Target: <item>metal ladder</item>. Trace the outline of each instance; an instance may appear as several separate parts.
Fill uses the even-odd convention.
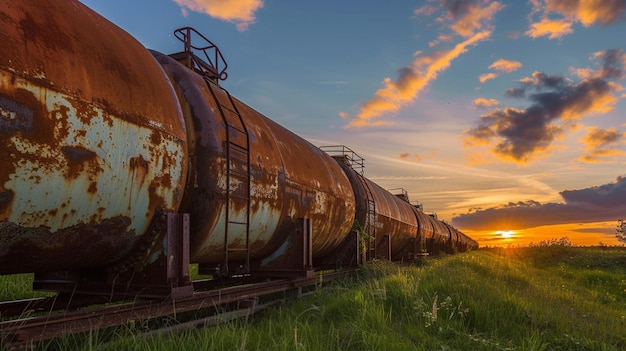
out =
[[[366,259],[372,259],[376,257],[376,205],[371,190],[364,177],[364,159],[358,155],[348,147],[344,145],[329,145],[318,147],[339,162],[351,168],[366,193],[367,203],[368,201],[365,221],[363,229],[368,237]]]
[[[367,202],[368,202],[367,206],[365,226],[364,230],[368,237],[368,259],[370,260],[376,258],[376,206],[371,190],[369,186],[362,175],[356,174],[358,179],[366,193]]]
[[[226,276],[230,274],[229,265],[229,253],[245,251],[245,265],[235,273],[249,273],[250,264],[250,166],[249,133],[242,117],[229,92],[220,86],[213,83],[209,78],[205,78],[210,91],[215,100],[226,129],[225,147],[226,169],[226,200],[224,234],[224,261],[220,268],[220,274]],[[246,235],[245,246],[233,246],[228,236],[233,226],[244,226]],[[240,208],[243,207],[245,214],[236,219],[231,218],[233,208]],[[236,192],[237,186],[236,181],[243,185],[244,193]]]
[[[227,276],[231,274],[229,267],[229,253],[245,251],[245,264],[235,273],[248,273],[250,269],[250,183],[251,179],[250,170],[250,146],[249,133],[242,117],[230,93],[219,85],[219,80],[226,80],[228,76],[226,72],[227,64],[218,47],[208,39],[191,27],[183,27],[174,31],[174,36],[184,44],[184,51],[169,56],[203,76],[207,86],[217,106],[226,130],[224,149],[225,153],[226,167],[224,243],[223,249],[224,257],[223,263],[220,265],[218,275]],[[233,226],[245,226],[245,246],[233,246],[229,234]],[[231,212],[237,208],[241,214],[242,207],[244,214],[235,220]],[[244,191],[236,191],[243,187]]]

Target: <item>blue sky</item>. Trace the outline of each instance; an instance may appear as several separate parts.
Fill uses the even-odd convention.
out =
[[[141,0],[82,0],[85,4],[127,31],[148,48],[169,54],[183,49],[172,33],[178,27],[192,26],[218,45],[228,63],[229,79],[222,83],[234,96],[316,145],[346,145],[366,159],[365,175],[387,189],[404,187],[413,201],[421,201],[426,212],[433,212],[486,245],[514,245],[567,236],[577,244],[616,243],[613,234],[617,219],[626,217],[626,89],[626,45],[622,37],[626,30],[626,0],[591,1],[541,0],[519,1],[483,1],[479,0],[403,1]],[[496,231],[514,230],[514,234],[504,237]]]

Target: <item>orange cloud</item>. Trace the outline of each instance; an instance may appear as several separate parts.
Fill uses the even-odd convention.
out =
[[[566,17],[580,22],[586,27],[596,23],[607,25],[624,19],[624,14],[626,10],[626,2],[622,0],[592,0],[582,1],[560,0],[546,0],[546,11],[558,13]]]
[[[399,159],[411,161],[411,154],[407,152],[408,153],[402,153],[398,155]],[[412,159],[412,161],[419,162],[423,159],[422,158],[420,155],[417,154],[416,153]]]
[[[488,74],[483,74],[479,76],[479,79],[480,83],[483,83],[489,80],[496,78],[498,75],[495,73],[486,73]]]
[[[477,108],[487,108],[499,105],[500,104],[498,100],[494,99],[493,99],[478,98],[474,100],[474,106]]]
[[[572,24],[571,22],[563,20],[552,20],[547,18],[543,18],[538,22],[531,24],[529,30],[524,33],[531,38],[536,38],[548,35],[549,39],[556,39],[561,38],[566,35],[573,33]]]
[[[503,59],[499,59],[491,64],[488,68],[491,69],[502,72],[509,73],[513,72],[517,70],[522,67],[521,63],[517,61],[512,61]],[[480,83],[484,83],[489,80],[496,78],[499,74],[491,72],[492,73],[488,73],[480,75],[479,78]]]
[[[369,127],[377,127],[390,126],[394,124],[393,122],[389,121],[381,121],[383,120],[373,121],[361,119],[353,119],[346,127],[346,128],[350,128],[354,127],[356,128]]]
[[[585,28],[595,24],[606,25],[611,24],[625,19],[626,7],[626,2],[623,0],[588,0],[584,1],[564,0],[531,0],[533,7],[531,15],[541,12],[541,19],[537,22],[531,23],[530,28],[526,33],[529,36],[535,38],[543,36],[547,36],[551,39],[560,38],[573,32],[572,25],[575,23],[581,23]],[[553,14],[563,18],[554,19],[549,17]]]
[[[210,16],[225,21],[235,23],[238,30],[243,31],[247,30],[249,25],[255,23],[255,12],[259,9],[263,7],[263,0],[172,0],[184,9],[188,9],[195,12],[208,14]]]
[[[499,59],[490,65],[488,68],[507,73],[510,73],[515,71],[521,68],[522,64],[520,62],[503,59]]]
[[[588,163],[597,163],[612,157],[625,155],[626,151],[615,148],[626,135],[626,133],[620,132],[616,128],[602,129],[595,127],[590,127],[588,133],[580,140],[587,146],[587,154],[580,157],[579,160]]]
[[[356,117],[349,122],[348,127],[358,127],[380,125],[388,125],[390,122],[372,122],[369,120],[379,117],[388,112],[392,112],[396,111],[405,105],[413,101],[429,82],[437,78],[439,73],[446,70],[454,59],[467,51],[469,46],[474,45],[480,41],[488,39],[491,34],[491,31],[483,31],[458,44],[450,51],[442,51],[419,57],[408,66],[399,70],[399,78],[395,81],[388,77],[384,79],[383,83],[384,87],[378,90],[371,99],[365,102],[361,107]]]
[[[448,9],[448,16],[453,19],[454,23],[452,24],[451,29],[458,34],[464,37],[469,37],[474,35],[475,31],[479,30],[484,27],[484,22],[492,19],[494,15],[504,7],[500,2],[492,2],[486,7],[481,6],[486,2],[482,1],[473,2],[467,1],[455,1],[447,3]]]

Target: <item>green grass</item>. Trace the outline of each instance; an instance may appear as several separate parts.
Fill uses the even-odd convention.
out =
[[[40,297],[51,296],[52,294],[44,292],[38,292],[32,291],[33,274],[15,274],[17,275],[0,276],[0,301],[7,301],[21,299]]]
[[[101,331],[79,336],[69,336],[39,346],[52,349],[104,350],[394,350],[626,350],[626,248],[535,247],[519,249],[491,249],[439,258],[432,258],[423,266],[400,267],[382,262],[368,263],[358,275],[333,283],[329,288],[247,319],[213,327],[148,337],[142,336],[138,328],[123,327],[106,336]]]

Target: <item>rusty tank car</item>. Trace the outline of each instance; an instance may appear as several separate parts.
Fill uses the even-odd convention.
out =
[[[78,2],[32,1],[2,1],[0,18],[3,41],[0,58],[0,236],[0,274],[94,268],[110,265],[127,255],[147,231],[156,208],[176,212],[182,199],[187,173],[187,144],[184,120],[175,92],[162,69],[145,48],[125,32]]]
[[[174,31],[184,50],[168,55],[145,49],[136,39],[76,0],[1,1],[0,24],[4,39],[0,54],[0,263],[0,274],[35,273],[35,288],[44,290],[92,292],[113,291],[112,286],[125,286],[120,294],[188,295],[194,291],[188,273],[188,264],[198,264],[201,272],[221,277],[238,274],[261,275],[308,275],[316,269],[355,264],[363,259],[409,260],[422,251],[440,251],[446,244],[469,250],[478,247],[472,239],[409,203],[406,194],[400,197],[386,191],[345,162],[345,154],[338,157],[316,147],[235,98],[218,83],[227,78],[226,63],[216,45],[189,27]]]
[[[423,212],[421,206],[410,203],[408,193],[402,188],[386,190],[362,175],[364,160],[349,148],[343,145],[321,147],[327,152],[341,165],[351,182],[356,199],[355,226],[362,236],[367,238],[366,256],[371,259],[384,259],[394,261],[409,261],[425,253],[432,253],[464,251],[477,248],[477,244],[450,225],[437,219],[435,215],[428,215]]]

